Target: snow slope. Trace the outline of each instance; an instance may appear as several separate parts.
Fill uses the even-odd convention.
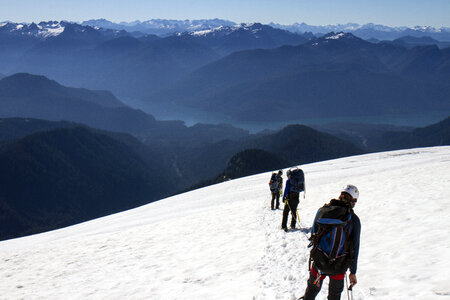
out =
[[[450,269],[450,238],[448,231],[450,224],[450,147],[433,147],[372,154],[327,161],[302,166],[306,174],[307,192],[300,205],[301,229],[286,233],[280,229],[281,211],[270,211],[268,183],[269,173],[246,177],[179,195],[131,210],[59,230],[23,238],[0,242],[0,299],[295,299],[303,294],[306,285],[308,256],[308,232],[316,211],[321,205],[338,196],[340,187],[348,183],[354,184],[360,189],[360,199],[354,209],[362,221],[362,234],[357,285],[354,289],[354,299],[450,299],[450,283],[446,272]],[[327,283],[317,298],[326,299]],[[341,299],[348,299],[344,292]]]

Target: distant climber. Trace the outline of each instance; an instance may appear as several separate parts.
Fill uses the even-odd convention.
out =
[[[276,205],[277,210],[279,206],[279,197],[280,199],[279,188],[278,176],[276,173],[272,173],[271,178],[269,182],[269,186],[271,193],[271,209],[274,210]],[[276,203],[274,203],[275,201],[276,199]]]
[[[283,198],[285,205],[283,211],[283,215],[281,227],[283,230],[287,231],[287,223],[289,212],[291,212],[291,219],[290,228],[295,229],[296,222],[297,216],[296,218],[297,209],[299,202],[299,193],[305,190],[304,174],[302,170],[298,168],[288,170],[287,174],[288,178],[286,182]]]

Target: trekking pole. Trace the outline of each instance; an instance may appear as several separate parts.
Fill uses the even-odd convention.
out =
[[[347,294],[348,300],[350,300],[350,297],[349,292],[350,288],[348,286],[347,271],[345,275],[345,279]]]
[[[354,284],[350,284],[350,286],[347,286],[347,292],[349,299],[353,300],[354,299],[353,296],[353,292],[352,287],[353,289]],[[345,276],[346,281],[346,285],[348,285],[347,282],[347,272],[346,274],[346,278]],[[349,295],[350,293],[350,297]]]
[[[352,289],[354,285],[352,284],[349,285],[351,286],[347,289],[350,291],[350,299],[353,300],[354,300],[353,295],[353,290]]]

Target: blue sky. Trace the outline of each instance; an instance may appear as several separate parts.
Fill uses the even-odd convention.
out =
[[[311,25],[323,25],[353,22],[361,24],[372,23],[394,26],[401,26],[428,25],[436,27],[450,27],[450,0],[303,0],[230,0],[224,1],[204,0],[77,0],[0,0],[0,21],[29,22],[56,20],[82,21],[91,19],[104,18],[116,22],[123,21],[146,20],[159,18],[166,19],[202,19],[219,18],[237,22],[253,22],[289,24],[297,22],[304,22]]]

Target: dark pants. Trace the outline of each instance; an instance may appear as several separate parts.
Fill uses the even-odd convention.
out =
[[[344,279],[345,274],[338,274],[340,275],[330,276],[329,281],[328,300],[341,300],[341,294],[344,288]],[[314,282],[317,277],[317,273],[313,268],[310,272],[310,276],[307,283],[307,286],[303,300],[314,300],[318,293],[320,292],[323,283],[324,277],[323,275],[314,285]]]
[[[296,213],[299,202],[299,193],[291,192],[288,195],[287,202],[284,207],[283,214],[282,223],[281,227],[283,228],[287,228],[287,223],[289,212],[291,212],[291,225],[290,223],[291,228],[295,228],[296,222]]]
[[[279,207],[279,203],[280,205],[279,201],[280,195],[278,190],[274,191],[271,191],[272,195],[271,204],[271,209],[274,209],[274,203],[276,199],[276,209],[280,208]]]

